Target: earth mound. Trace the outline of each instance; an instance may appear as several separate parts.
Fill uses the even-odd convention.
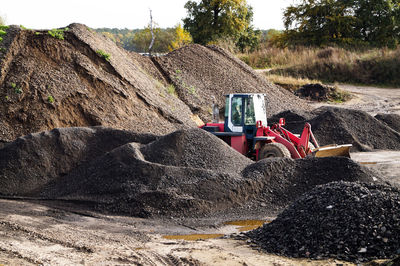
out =
[[[317,83],[315,84],[307,84],[295,91],[295,95],[308,100],[319,101],[334,101],[339,98],[341,99],[348,100],[349,97],[350,99],[350,94],[343,94],[343,92],[340,92],[336,87],[332,86],[324,85]]]
[[[325,257],[329,257],[348,261],[361,262],[378,259],[392,258],[400,253],[400,241],[398,237],[400,233],[400,190],[391,186],[363,183],[334,182],[320,186],[305,194],[279,215],[274,221],[248,233],[248,236],[266,252],[293,257],[302,257],[318,259]]]
[[[313,111],[318,116],[308,121],[312,125],[312,130],[316,138],[320,145],[337,144],[353,144],[352,150],[361,151],[370,151],[373,149],[377,149],[400,150],[400,134],[389,127],[385,124],[363,111],[353,110],[341,108],[327,107],[322,107]]]
[[[379,114],[375,115],[375,118],[383,122],[387,125],[393,129],[398,132],[400,132],[400,115],[396,114],[389,114],[377,113]]]
[[[268,115],[289,109],[302,110],[304,109],[309,110],[310,106],[305,102],[284,89],[269,82],[263,77],[255,72],[243,62],[224,50],[215,46],[204,46],[194,44],[176,50],[162,57],[154,58],[155,62],[175,88],[178,95],[190,108],[196,114],[205,121],[209,121],[211,117],[210,107],[212,103],[218,104],[221,110],[225,105],[225,95],[231,93],[266,93],[267,107],[267,111]]]
[[[165,85],[144,70],[145,60],[140,63],[109,39],[80,24],[70,24],[68,28],[58,29],[63,38],[54,38],[46,31],[24,30],[14,26],[9,28],[1,44],[4,51],[0,59],[0,139],[10,141],[22,135],[60,127],[91,126],[99,125],[148,133],[163,134],[174,131],[179,128],[196,126],[192,112],[180,99],[168,93]],[[108,55],[107,59],[102,54]]]

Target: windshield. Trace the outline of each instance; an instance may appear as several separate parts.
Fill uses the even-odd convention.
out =
[[[245,98],[245,125],[255,125],[256,123],[256,121],[254,109],[254,104],[253,97],[247,97],[249,98]]]

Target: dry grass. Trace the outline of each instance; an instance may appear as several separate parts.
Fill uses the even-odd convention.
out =
[[[342,82],[366,84],[375,84],[400,86],[400,48],[396,50],[387,49],[351,50],[347,50],[343,48],[312,48],[300,47],[295,49],[268,47],[253,53],[238,55],[241,59],[254,68],[273,68],[273,74],[303,78],[314,79],[332,82]]]
[[[293,92],[295,91],[304,85],[308,84],[321,83],[322,85],[322,82],[318,80],[313,80],[305,78],[296,78],[288,76],[284,76],[280,75],[272,74],[267,73],[266,75],[267,79],[273,83]]]

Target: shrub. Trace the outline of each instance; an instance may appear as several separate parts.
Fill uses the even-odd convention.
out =
[[[64,31],[69,29],[67,28],[65,29],[53,29],[48,31],[48,34],[53,37],[61,40],[64,40]]]
[[[110,61],[110,54],[109,54],[104,51],[99,49],[99,50],[96,51],[96,53],[100,55],[102,57],[107,61]]]
[[[174,86],[171,84],[165,89],[167,89],[167,93],[171,95],[176,95],[176,91]]]
[[[53,96],[49,95],[47,98],[47,101],[52,104],[53,103],[55,102],[55,98],[54,100]]]

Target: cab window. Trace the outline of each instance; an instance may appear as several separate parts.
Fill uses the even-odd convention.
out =
[[[248,97],[250,98],[245,98],[245,125],[255,125],[256,123],[254,108],[254,102],[252,97]]]
[[[242,98],[240,97],[233,97],[232,99],[232,103],[231,118],[233,125],[238,126],[242,125]]]

